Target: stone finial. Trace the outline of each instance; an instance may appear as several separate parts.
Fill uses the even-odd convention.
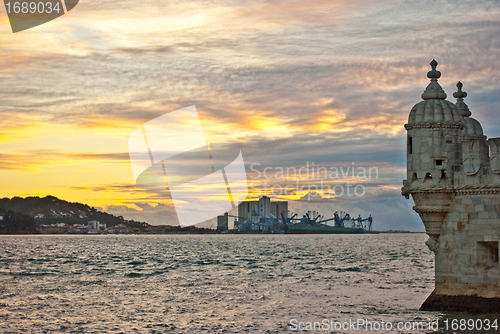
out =
[[[455,104],[459,110],[461,116],[467,117],[471,116],[471,113],[468,106],[463,101],[464,98],[467,97],[467,93],[463,91],[462,90],[463,84],[459,81],[456,86],[457,86],[458,90],[457,92],[453,93],[453,97],[457,99],[457,103]]]
[[[421,97],[425,100],[436,99],[446,99],[447,95],[437,81],[441,77],[441,72],[436,70],[437,64],[438,66],[437,60],[433,59],[430,64],[433,69],[427,73],[427,77],[432,80],[424,92]]]
[[[457,86],[458,90],[457,92],[453,93],[453,97],[457,98],[457,101],[463,101],[463,98],[467,97],[467,93],[462,91],[463,84],[459,81],[456,86]]]
[[[436,68],[438,64],[436,60],[434,59],[433,59],[430,64],[432,68],[432,70],[427,73],[427,77],[433,81],[437,81],[437,79],[439,79],[441,75],[441,72],[436,70]]]

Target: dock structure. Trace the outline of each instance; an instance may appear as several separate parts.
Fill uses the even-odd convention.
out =
[[[363,219],[360,214],[357,218],[352,218],[348,213],[335,211],[332,218],[326,219],[319,213],[314,210],[308,212],[300,218],[297,213],[291,214],[288,210],[288,201],[272,201],[268,196],[264,196],[258,199],[246,201],[239,204],[237,216],[231,215],[227,212],[223,215],[217,217],[217,233],[247,233],[270,234],[350,234],[373,233],[372,228],[373,219],[371,215],[367,218]],[[234,226],[229,230],[229,219],[234,217]]]

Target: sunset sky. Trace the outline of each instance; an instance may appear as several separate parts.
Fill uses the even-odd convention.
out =
[[[4,8],[0,5],[0,197],[51,195],[101,208],[113,214],[154,224],[176,224],[169,193],[136,187],[129,160],[128,137],[137,127],[163,114],[192,105],[196,106],[207,142],[239,144],[246,165],[251,198],[257,197],[265,178],[258,175],[267,167],[273,176],[280,168],[336,167],[340,177],[307,177],[297,180],[301,186],[316,186],[323,181],[331,186],[348,182],[364,185],[364,196],[331,196],[321,192],[308,200],[307,191],[272,197],[290,200],[291,211],[316,210],[329,217],[336,210],[348,211],[353,215],[374,216],[374,229],[406,229],[423,232],[423,225],[412,209],[413,203],[400,195],[401,182],[406,176],[406,133],[404,126],[412,106],[417,103],[428,82],[429,63],[434,57],[443,76],[439,81],[452,103],[457,81],[461,81],[468,96],[465,100],[488,137],[500,137],[500,5],[498,1],[416,0],[258,1],[94,1],[82,0],[71,12],[48,23],[13,34]],[[342,174],[339,170],[370,168],[379,172],[365,179]],[[266,181],[270,185],[296,184],[297,177],[290,176]]]

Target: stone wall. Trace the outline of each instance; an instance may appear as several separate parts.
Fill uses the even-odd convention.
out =
[[[443,226],[439,241],[439,249],[436,255],[436,293],[443,295],[475,295],[486,298],[500,298],[500,274],[498,258],[498,246],[500,238],[500,197],[496,192],[483,194],[465,193],[456,195],[452,206]]]

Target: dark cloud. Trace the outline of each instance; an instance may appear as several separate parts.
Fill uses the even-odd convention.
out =
[[[115,205],[109,206],[105,211],[109,213],[118,216],[122,216],[126,219],[131,219],[139,221],[146,221],[153,225],[179,225],[177,217],[175,213],[175,208],[161,203],[154,205],[147,204],[138,202],[134,204],[142,209],[140,210],[124,205]]]

